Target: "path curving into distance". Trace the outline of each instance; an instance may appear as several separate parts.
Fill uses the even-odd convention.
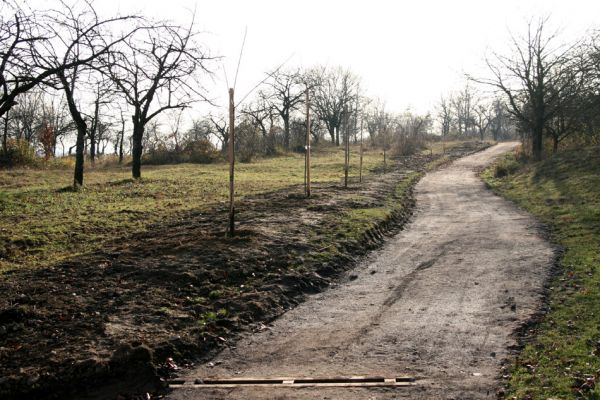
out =
[[[440,170],[427,174],[416,186],[417,203],[414,218],[403,230],[349,273],[345,280],[325,292],[309,297],[307,301],[279,318],[265,330],[247,336],[236,344],[236,348],[225,350],[215,357],[213,367],[204,365],[191,372],[189,377],[258,378],[287,376],[304,377],[382,375],[387,377],[409,375],[417,378],[416,385],[409,388],[272,388],[256,387],[207,389],[186,388],[174,391],[168,399],[391,399],[400,398],[423,399],[495,399],[502,360],[509,356],[509,347],[516,344],[512,333],[541,306],[542,289],[554,258],[553,248],[542,238],[536,221],[526,213],[487,190],[476,172],[499,155],[512,149],[517,143],[501,143],[486,150],[463,158]]]

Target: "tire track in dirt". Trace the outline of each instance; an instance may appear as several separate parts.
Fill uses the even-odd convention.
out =
[[[190,377],[241,377],[382,375],[387,376],[413,375],[418,379],[416,386],[409,389],[374,388],[279,388],[275,389],[255,388],[207,390],[187,389],[171,393],[169,399],[387,399],[398,398],[495,399],[502,362],[510,355],[509,348],[516,344],[513,334],[541,305],[544,284],[554,257],[553,248],[542,238],[536,221],[513,205],[487,191],[475,172],[498,156],[514,147],[515,143],[503,143],[455,162],[446,168],[426,175],[416,187],[417,208],[414,218],[404,231],[391,238],[381,250],[373,253],[360,265],[349,273],[346,280],[327,291],[316,295],[278,319],[266,330],[248,336],[216,356],[212,363],[201,366],[189,373]]]

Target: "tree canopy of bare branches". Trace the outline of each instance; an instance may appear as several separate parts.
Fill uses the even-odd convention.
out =
[[[532,152],[534,159],[538,160],[542,158],[543,148],[543,137],[549,123],[561,109],[561,105],[565,103],[573,94],[573,85],[578,78],[578,74],[573,64],[572,52],[573,46],[556,45],[558,39],[556,34],[547,34],[546,24],[547,20],[541,20],[535,25],[530,23],[525,37],[520,39],[513,37],[512,41],[514,54],[508,56],[496,54],[486,62],[493,77],[489,79],[480,79],[476,81],[495,87],[506,96],[508,103],[508,110],[531,137]]]
[[[352,109],[353,104],[356,100],[357,90],[359,83],[359,78],[350,71],[340,68],[329,68],[321,67],[310,71],[307,75],[307,80],[310,82],[314,92],[312,103],[315,114],[319,120],[323,122],[331,138],[332,142],[339,146],[340,142],[340,128],[344,121],[345,116],[344,112]]]
[[[296,110],[303,102],[305,90],[305,81],[299,69],[285,71],[277,71],[271,75],[271,79],[265,81],[269,89],[261,91],[260,96],[267,107],[263,108],[267,111],[275,111],[283,122],[284,148],[289,150],[290,144],[290,119],[292,112]],[[269,117],[266,114],[265,118]]]
[[[141,177],[141,159],[143,148],[142,141],[146,124],[166,110],[186,108],[196,101],[207,100],[199,80],[201,73],[210,73],[207,64],[211,58],[195,40],[197,34],[193,28],[193,24],[186,28],[165,23],[148,28],[142,28],[122,43],[119,49],[110,53],[106,64],[111,78],[128,104],[133,108],[132,165],[132,176],[137,179]]]

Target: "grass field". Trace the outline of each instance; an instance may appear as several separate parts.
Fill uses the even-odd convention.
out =
[[[72,179],[72,170],[14,170],[0,171],[0,271],[16,268],[48,265],[65,258],[95,250],[108,240],[143,230],[148,224],[184,216],[187,211],[212,207],[227,200],[228,190],[228,165],[223,163],[209,165],[189,164],[143,167],[141,181],[132,181],[129,167],[87,168],[84,189],[77,192],[69,190]],[[239,200],[244,196],[304,183],[304,155],[290,154],[285,156],[259,160],[249,164],[238,163],[236,167],[237,196]],[[312,159],[311,177],[313,182],[340,182],[343,176],[343,150],[331,147],[315,150]],[[382,164],[382,154],[378,149],[364,152],[364,173],[368,174]],[[352,147],[350,175],[358,175],[358,148]]]
[[[484,179],[498,193],[510,199],[542,220],[550,228],[552,240],[564,249],[557,276],[552,279],[549,299],[549,311],[530,334],[526,347],[513,366],[507,398],[528,399],[600,399],[600,148],[592,148],[587,150],[566,151],[539,163],[519,163],[513,153],[484,172]]]

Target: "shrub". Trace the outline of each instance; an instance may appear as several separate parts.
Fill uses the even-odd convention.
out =
[[[263,147],[261,138],[256,129],[253,127],[246,124],[241,124],[236,131],[236,155],[240,162],[245,163],[250,163],[258,155]]]
[[[186,162],[198,163],[205,164],[212,163],[218,160],[220,156],[220,153],[210,141],[206,139],[196,140],[187,142],[184,148],[184,154],[186,154],[188,159]]]
[[[155,148],[151,148],[147,153],[143,155],[142,160],[142,164],[155,165],[172,164],[184,162],[182,158],[180,153],[173,150],[170,150],[165,147],[161,146]]]
[[[152,149],[142,157],[143,164],[152,165],[174,164],[181,163],[196,163],[205,164],[214,162],[219,159],[220,155],[213,144],[209,140],[203,139],[186,142],[182,150],[169,149],[163,146],[160,146]]]
[[[66,170],[74,169],[75,163],[75,156],[66,156],[64,157],[51,158],[47,160],[44,160],[43,165],[45,168],[52,169],[68,169]]]
[[[393,155],[398,156],[406,156],[411,155],[425,148],[424,140],[419,137],[413,137],[399,136],[393,145],[392,150]]]
[[[511,156],[502,160],[495,165],[494,170],[494,178],[500,178],[505,177],[514,173],[519,169],[520,165],[519,161],[513,156]]]
[[[10,168],[20,166],[27,166],[34,167],[38,166],[39,162],[38,158],[36,157],[35,148],[28,142],[24,140],[14,139],[7,140],[7,147],[6,152],[0,149],[0,167],[8,167]]]

